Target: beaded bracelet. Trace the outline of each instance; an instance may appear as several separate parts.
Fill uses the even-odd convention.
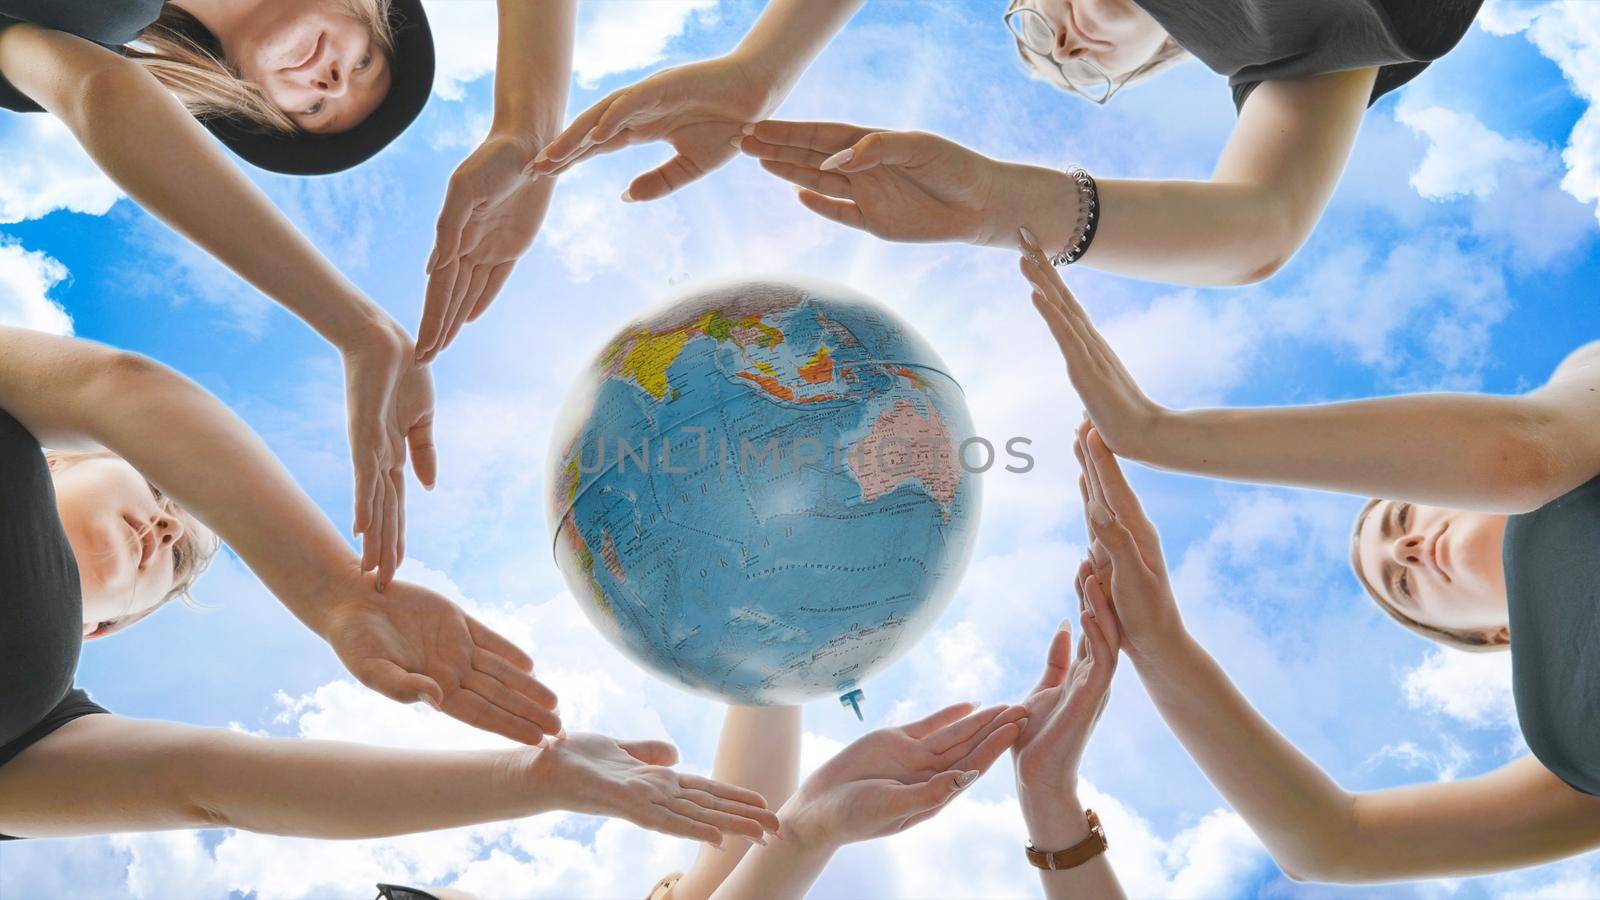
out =
[[[1077,262],[1087,251],[1096,233],[1099,215],[1097,186],[1093,177],[1081,167],[1075,167],[1067,173],[1077,186],[1079,197],[1079,217],[1071,239],[1063,250],[1049,259],[1053,266],[1059,267]]]

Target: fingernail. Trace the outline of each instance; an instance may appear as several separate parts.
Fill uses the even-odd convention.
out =
[[[1025,225],[1019,228],[1019,233],[1026,244],[1031,247],[1035,247],[1039,246],[1038,242],[1034,235]]]
[[[963,788],[974,782],[980,773],[976,770],[970,770],[957,777],[956,784],[958,788]]]
[[[534,157],[529,166],[530,168],[534,165],[544,162],[548,159],[548,145],[540,150],[538,154]]]
[[[631,193],[631,188],[624,191],[620,196],[620,200],[625,203],[630,203],[635,201]]]
[[[1108,510],[1099,501],[1091,501],[1088,507],[1088,511],[1092,519],[1099,525],[1108,525],[1111,520]]]
[[[583,144],[592,144],[595,140],[600,129],[598,125],[597,125],[588,132],[583,139]]]
[[[742,151],[742,147],[743,135],[730,138],[729,144],[734,148]]]
[[[824,171],[830,171],[836,169],[853,158],[853,148],[847,148],[834,154],[823,161],[818,169]]]
[[[743,125],[740,130],[743,135],[753,135],[755,128],[755,124],[752,123]]]

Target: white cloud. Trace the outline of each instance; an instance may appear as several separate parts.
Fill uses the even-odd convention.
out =
[[[1396,119],[1428,139],[1429,145],[1423,160],[1410,177],[1410,182],[1422,196],[1432,199],[1443,199],[1469,194],[1480,199],[1490,196],[1499,186],[1499,175],[1508,166],[1540,165],[1549,154],[1547,148],[1535,141],[1507,138],[1490,129],[1472,115],[1437,106],[1418,107],[1402,102],[1396,110]]]
[[[459,102],[465,95],[464,86],[495,70],[497,43],[497,19],[495,2],[488,0],[429,0],[425,6],[435,46],[436,64],[434,91],[441,99]]]
[[[1411,707],[1441,713],[1469,726],[1517,729],[1516,714],[1511,692],[1511,661],[1509,653],[1468,653],[1436,648],[1418,665],[1403,676],[1402,685],[1405,700]]]
[[[663,60],[669,41],[684,31],[693,16],[704,15],[716,7],[718,0],[654,0],[648,3],[639,3],[632,0],[592,0],[583,4],[574,50],[574,73],[580,85],[589,89],[606,75],[642,69]]]
[[[1584,203],[1600,200],[1600,112],[1595,105],[1600,99],[1600,4],[1575,0],[1537,4],[1516,3],[1497,0],[1484,8],[1478,20],[1487,31],[1502,35],[1523,32],[1538,49],[1560,67],[1574,93],[1590,104],[1574,126],[1562,155],[1567,171],[1561,187]],[[1600,219],[1600,207],[1596,207],[1596,217]]]
[[[0,171],[6,174],[0,181],[0,223],[12,223],[39,218],[58,210],[95,215],[104,215],[124,194],[98,168],[67,128],[56,118],[46,113],[11,117],[11,123],[0,143]]]
[[[55,334],[72,334],[72,319],[59,304],[49,296],[51,291],[68,277],[68,272],[62,264],[41,252],[26,250],[17,243],[0,237],[0,324],[23,327]]]

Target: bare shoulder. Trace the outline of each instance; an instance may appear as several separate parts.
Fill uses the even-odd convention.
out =
[[[1600,388],[1600,339],[1581,346],[1569,353],[1556,368],[1547,382],[1546,387],[1577,384],[1592,388]]]

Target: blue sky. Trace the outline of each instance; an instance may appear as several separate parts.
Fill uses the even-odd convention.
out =
[[[1015,701],[1033,682],[1053,625],[1076,607],[1069,583],[1084,542],[1069,439],[1080,409],[1007,251],[882,243],[809,215],[783,184],[742,159],[660,203],[623,205],[615,199],[631,177],[665,157],[653,146],[597,159],[563,178],[543,234],[493,308],[436,363],[442,472],[437,492],[412,491],[406,576],[444,590],[525,645],[561,695],[570,727],[676,740],[690,769],[709,768],[721,708],[650,679],[601,641],[580,614],[551,562],[541,503],[547,429],[574,371],[634,311],[659,300],[680,281],[759,271],[830,277],[889,302],[929,338],[964,385],[981,433],[1032,437],[1039,466],[1029,475],[988,474],[980,547],[956,600],[921,646],[867,686],[869,727],[958,700]],[[1369,112],[1344,181],[1306,247],[1270,282],[1242,289],[1193,290],[1074,270],[1068,280],[1152,396],[1174,407],[1312,402],[1416,390],[1523,391],[1542,382],[1562,356],[1599,331],[1600,3],[1490,3],[1458,49]],[[1523,753],[1511,714],[1508,660],[1445,653],[1393,626],[1361,595],[1343,557],[1358,498],[1234,485],[1137,469],[1132,475],[1163,535],[1185,620],[1254,704],[1347,789],[1369,789],[1483,773]],[[210,388],[258,430],[337,525],[348,527],[349,491],[338,358],[307,329],[122,199],[45,118],[9,116],[0,126],[0,320],[61,330],[153,355]],[[1204,178],[1235,115],[1223,79],[1190,62],[1095,109],[1024,75],[993,3],[871,3],[816,62],[778,114],[937,132],[992,156],[1124,177]],[[452,883],[497,896],[639,896],[694,849],[619,823],[552,816],[408,838],[332,844],[213,831],[0,845],[0,897],[356,896],[375,880]],[[235,560],[221,559],[194,593],[206,609],[169,608],[128,634],[86,647],[79,682],[114,712],[270,734],[467,748],[493,742],[427,710],[403,708],[351,685],[328,650],[301,628]],[[337,178],[257,180],[343,271],[408,327],[417,322],[433,222],[449,173],[486,127],[491,102],[492,2],[433,3],[441,52],[441,85],[416,127],[375,161]],[[1124,883],[1134,895],[1321,897],[1355,892],[1288,881],[1181,750],[1126,667],[1082,768],[1089,801],[1102,813]],[[946,812],[898,838],[842,851],[815,891],[816,897],[1033,896],[1009,774],[1004,763]],[[569,114],[651,70],[730,49],[760,10],[759,2],[585,3]],[[1587,858],[1503,876],[1361,889],[1361,896],[1600,895],[1600,860]],[[862,729],[830,699],[806,709],[806,761],[815,764]]]

